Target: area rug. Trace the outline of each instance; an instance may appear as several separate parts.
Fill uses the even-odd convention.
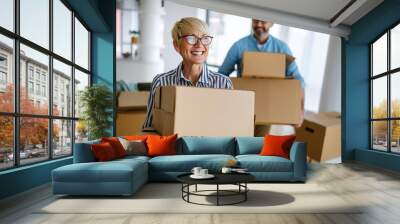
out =
[[[360,213],[360,209],[357,205],[347,202],[333,193],[316,184],[284,184],[278,183],[267,184],[263,183],[257,184],[248,184],[249,189],[247,201],[236,205],[218,206],[208,206],[192,204],[183,201],[181,197],[181,185],[176,183],[150,183],[142,187],[134,196],[128,197],[74,197],[70,196],[56,197],[55,200],[41,207],[36,213],[98,214],[153,213]],[[198,203],[212,204],[216,202],[215,196],[199,197],[201,196],[191,196],[191,200]],[[215,189],[214,185],[201,185],[197,190],[208,190]],[[230,197],[224,197],[222,203],[228,203],[241,198]],[[227,189],[232,187],[224,187]]]

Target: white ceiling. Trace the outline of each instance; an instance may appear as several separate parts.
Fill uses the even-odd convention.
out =
[[[253,0],[249,1],[237,0],[225,0],[228,2],[232,2],[265,8],[266,9],[271,9],[279,11],[286,12],[297,15],[306,16],[319,19],[323,19],[328,21],[338,12],[352,0]]]
[[[247,17],[267,20],[284,25],[291,26],[314,31],[321,32],[343,37],[348,37],[351,31],[350,27],[363,16],[384,1],[382,0],[167,0],[190,6],[203,8],[221,12],[231,14]],[[351,6],[346,9],[337,17],[334,16],[347,6],[351,2]]]

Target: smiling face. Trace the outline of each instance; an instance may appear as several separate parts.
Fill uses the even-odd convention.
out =
[[[192,33],[183,35],[181,36],[183,37],[176,41],[174,41],[174,47],[177,52],[182,56],[184,62],[188,62],[192,64],[203,64],[207,59],[208,55],[209,45],[203,45],[200,40],[201,39],[197,39],[197,42],[193,45],[189,44],[187,40],[185,40],[185,36],[188,35],[193,35],[199,38],[204,37],[202,36],[207,36],[207,34],[199,32],[194,32]]]
[[[258,38],[262,39],[267,36],[268,36],[269,30],[271,28],[273,24],[272,22],[259,20],[253,19],[252,22],[252,27],[254,35]]]
[[[203,64],[206,60],[208,55],[209,45],[211,42],[211,40],[207,41],[203,40],[202,44],[199,38],[209,35],[208,28],[207,24],[203,21],[197,18],[191,17],[186,17],[176,22],[171,32],[174,46],[175,50],[182,56],[184,63],[197,64]],[[191,38],[186,36],[191,35]],[[203,43],[208,43],[208,45],[204,44]]]

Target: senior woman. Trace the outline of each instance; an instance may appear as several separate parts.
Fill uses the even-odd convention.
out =
[[[180,21],[176,22],[172,30],[173,45],[175,49],[182,57],[182,62],[174,69],[168,72],[156,75],[156,76],[153,80],[148,101],[147,110],[147,116],[143,128],[144,130],[152,128],[154,96],[158,86],[188,86],[213,88],[232,89],[232,83],[230,79],[223,75],[209,70],[205,63],[208,55],[208,51],[213,37],[209,35],[208,28],[206,24],[201,20],[191,17],[186,18],[182,18]]]

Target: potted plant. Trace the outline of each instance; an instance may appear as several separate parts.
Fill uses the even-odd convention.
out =
[[[79,94],[80,96],[79,105],[82,110],[81,117],[82,121],[78,124],[84,124],[87,128],[87,134],[89,140],[97,139],[103,137],[110,136],[109,130],[112,124],[112,112],[113,100],[112,93],[109,88],[104,85],[100,84],[96,84],[87,87]]]

